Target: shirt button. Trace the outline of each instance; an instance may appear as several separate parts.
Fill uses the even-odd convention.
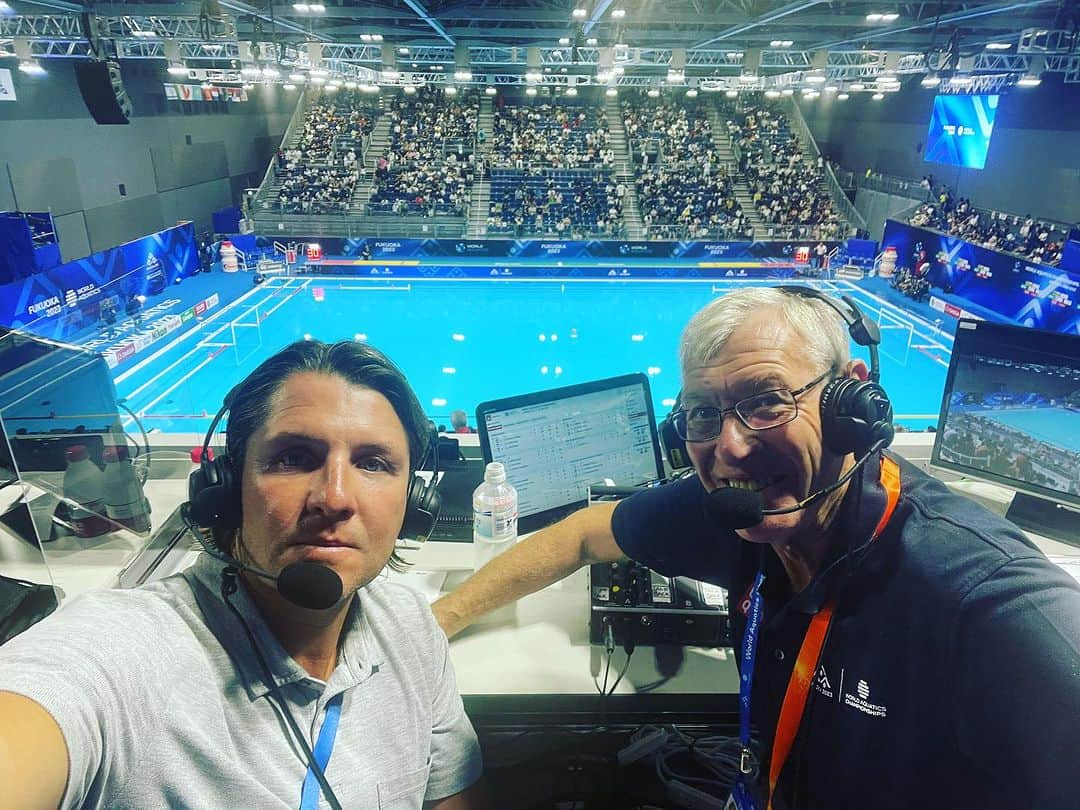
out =
[[[774,651],[774,656],[777,661],[782,661],[786,658],[783,650],[777,647]]]

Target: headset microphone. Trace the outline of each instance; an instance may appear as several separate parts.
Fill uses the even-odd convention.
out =
[[[780,509],[763,509],[764,500],[759,492],[733,487],[725,487],[715,490],[706,496],[705,511],[709,519],[722,528],[734,530],[748,528],[760,524],[766,516],[788,514],[801,510],[847,483],[869,459],[890,442],[882,438],[855,462],[849,471],[834,483],[814,493],[793,506]]]
[[[311,610],[323,610],[334,606],[341,598],[344,588],[342,580],[332,568],[315,563],[301,562],[288,565],[276,576],[223,552],[204,536],[204,532],[194,523],[189,514],[189,503],[184,503],[181,508],[181,516],[206,553],[232,566],[273,582],[281,596],[292,604]]]

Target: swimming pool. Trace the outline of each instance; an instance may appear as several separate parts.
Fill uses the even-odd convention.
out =
[[[974,411],[975,414],[1017,430],[1039,441],[1075,452],[1080,453],[1080,435],[1076,431],[1078,418],[1075,412],[1059,407],[1045,408],[1014,408],[995,410]]]
[[[326,341],[364,339],[389,354],[404,370],[432,420],[449,425],[449,412],[460,407],[472,416],[478,402],[636,371],[648,373],[658,419],[667,412],[679,389],[677,350],[679,334],[690,316],[713,298],[737,287],[770,282],[661,280],[645,281],[554,279],[384,280],[306,276],[270,279],[209,316],[194,329],[115,376],[118,391],[150,431],[203,433],[230,387],[281,346],[306,336]],[[848,282],[818,282],[819,289],[853,296],[865,313],[882,325],[882,382],[891,395],[899,421],[916,430],[936,421],[953,339],[945,333]]]

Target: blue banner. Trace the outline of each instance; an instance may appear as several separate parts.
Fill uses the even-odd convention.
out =
[[[507,275],[608,275],[614,265],[616,274],[647,277],[684,275],[709,277],[790,275],[818,267],[818,244],[824,244],[826,254],[840,245],[836,241],[732,242],[668,242],[532,239],[408,239],[378,238],[351,239],[314,237],[296,240],[300,261],[319,266],[322,273],[376,274],[370,266],[385,262],[388,275],[490,275],[492,266]],[[664,261],[673,263],[668,267],[656,266]],[[533,267],[522,267],[520,262],[529,262]],[[437,264],[440,259],[448,260],[445,266]],[[497,266],[507,261],[507,269]]]
[[[108,297],[122,313],[126,300],[136,295],[151,297],[158,294],[179,277],[191,276],[198,268],[193,224],[185,223],[150,236],[79,259],[0,287],[0,323],[15,328],[22,328],[44,337],[63,340],[99,322],[101,301]]]
[[[898,251],[897,266],[912,269],[925,260],[930,264],[928,274],[931,285],[1021,325],[1050,331],[1080,333],[1080,308],[1078,304],[1080,276],[1062,268],[1039,264],[1016,256],[987,249],[939,232],[919,228],[888,219],[882,241],[883,250],[892,247]]]

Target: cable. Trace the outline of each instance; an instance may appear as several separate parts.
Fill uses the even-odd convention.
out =
[[[341,806],[327,780],[302,732],[287,706],[274,691],[278,688],[272,672],[259,647],[252,631],[240,612],[232,603],[229,597],[236,592],[238,570],[230,566],[223,570],[222,577],[221,595],[225,603],[241,623],[267,680],[268,692],[267,696],[277,707],[287,722],[296,741],[300,746],[309,767],[316,777],[325,798],[334,810],[341,810]]]
[[[151,458],[151,450],[148,435],[143,423],[132,409],[129,408],[123,400],[118,400],[118,404],[128,413],[138,426],[144,442],[145,453],[140,453],[138,443],[132,440],[125,430],[124,433],[125,440],[134,445],[136,449],[136,459],[141,455],[145,455],[145,467],[139,472],[140,484],[144,484],[149,477]]]

